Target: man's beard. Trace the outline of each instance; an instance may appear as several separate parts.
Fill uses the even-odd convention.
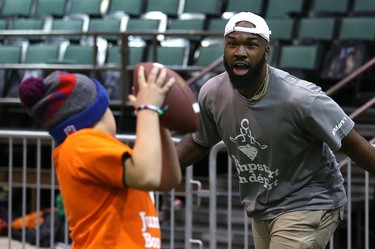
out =
[[[224,65],[227,72],[229,76],[233,88],[238,89],[242,89],[246,88],[251,85],[251,83],[257,79],[260,75],[264,65],[266,62],[265,57],[263,54],[262,60],[253,66],[249,68],[248,72],[244,75],[237,75],[233,73],[233,69],[232,68],[229,64],[224,57]]]

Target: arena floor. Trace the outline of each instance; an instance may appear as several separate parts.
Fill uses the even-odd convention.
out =
[[[0,248],[3,249],[34,249],[38,248],[27,243],[24,244],[24,245],[20,242],[15,240],[11,240],[10,247],[9,246],[9,241],[7,237],[0,237]]]

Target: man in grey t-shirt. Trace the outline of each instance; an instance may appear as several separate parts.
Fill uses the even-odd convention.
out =
[[[270,54],[268,43],[271,32],[263,18],[249,12],[243,12],[235,15],[229,20],[225,28],[225,38],[224,61],[226,72],[214,77],[206,82],[201,89],[198,98],[201,109],[201,127],[197,132],[185,135],[177,146],[178,153],[181,165],[188,166],[205,156],[213,145],[222,140],[226,146],[238,173],[241,201],[247,212],[248,216],[253,218],[253,229],[254,241],[256,249],[324,248],[342,218],[344,206],[347,200],[341,173],[332,151],[340,150],[350,157],[359,165],[373,173],[375,172],[375,149],[353,129],[354,123],[336,103],[315,84],[299,79],[281,70],[269,66],[266,62]]]

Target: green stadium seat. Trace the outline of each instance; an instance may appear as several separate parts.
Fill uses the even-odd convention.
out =
[[[196,49],[194,57],[194,61],[191,65],[201,67],[206,67],[210,65],[218,59],[222,57],[223,57],[224,51],[224,41],[223,39],[217,40],[212,39],[214,40],[202,40],[200,46]]]
[[[23,64],[38,64],[37,67],[42,65],[47,66],[51,64],[58,63],[59,58],[60,46],[59,44],[52,44],[41,43],[37,44],[30,44],[24,49],[23,54]],[[28,69],[18,70],[18,74],[20,75],[20,78],[31,77],[29,76],[40,77],[44,77],[46,73],[51,70],[39,68],[32,68]],[[13,88],[11,95],[16,96],[18,94]]]
[[[156,47],[157,58],[154,57],[154,52],[153,47],[149,47],[148,60],[149,61],[160,63],[168,66],[172,68],[175,67],[179,68],[188,66],[190,48],[190,44],[188,40],[182,39],[170,39],[161,42],[161,44]]]
[[[222,32],[224,35],[224,32],[225,26],[228,21],[228,19],[222,18],[218,17],[220,18],[209,18],[206,30],[208,31],[217,32]]]
[[[347,15],[349,8],[349,0],[313,0],[311,8],[310,6],[309,15],[312,16],[327,16],[325,15],[332,16],[343,16]]]
[[[263,2],[265,1],[259,0],[227,0],[223,15],[232,14],[240,12],[247,11],[260,15],[263,15]]]
[[[167,23],[166,19],[162,20],[162,19],[155,18],[141,17],[133,17],[135,18],[130,18],[127,23],[125,31],[130,32],[165,32]],[[140,35],[135,34],[131,35],[130,39],[137,39],[150,40],[154,37],[151,35]]]
[[[339,32],[338,37],[339,40],[364,40],[368,41],[373,42],[375,38],[375,17],[346,17],[342,18]]]
[[[138,17],[145,12],[145,6],[143,0],[111,0],[108,7],[107,14],[113,14],[117,12],[123,13],[130,16],[131,17]]]
[[[171,18],[169,19],[169,23],[167,27],[167,31],[179,32],[183,31],[184,32],[190,33],[190,34],[184,35],[182,34],[179,36],[177,38],[183,38],[188,39],[195,42],[200,42],[202,38],[202,35],[192,35],[191,33],[198,32],[202,32],[204,31],[205,19],[204,17],[200,15],[188,14],[182,14],[177,18]],[[175,38],[177,37],[175,35],[174,38]]]
[[[65,64],[72,64],[89,65],[93,65],[94,59],[94,47],[92,46],[85,46],[77,44],[69,44],[63,52],[62,60],[61,62]]]
[[[302,18],[299,23],[297,34],[297,39],[301,41],[302,40],[325,41],[330,41],[335,39],[336,19],[332,17],[317,17],[315,18],[312,17],[308,18]]]
[[[2,0],[1,16],[4,17],[9,17],[13,16],[22,17],[30,17],[32,13],[31,12],[33,5],[33,0]]]
[[[164,1],[156,0],[147,0],[146,8],[145,12],[158,11],[159,11],[166,14],[169,17],[173,17],[173,18],[177,17],[180,13],[179,11],[180,9],[180,0],[162,0]]]
[[[270,39],[270,43],[274,44],[275,43],[291,43],[293,40],[295,36],[295,19],[293,18],[266,18],[266,21],[272,33],[271,34]]]
[[[89,22],[88,32],[121,32],[125,31],[127,19],[125,18],[116,18],[104,17],[102,18],[91,18]],[[118,35],[101,35],[99,36],[106,40],[117,43],[122,38]]]
[[[67,0],[37,0],[36,3],[34,14],[34,16],[37,16],[50,15],[54,17],[63,17],[66,13],[66,6]]]
[[[324,49],[321,45],[317,44],[310,44],[304,45],[281,45],[279,48],[278,60],[276,65],[277,67],[286,71],[295,76],[315,83],[320,84],[320,75],[324,53]]]
[[[91,17],[97,16],[95,17],[101,16],[103,15],[105,10],[103,10],[101,6],[102,4],[102,0],[70,0],[69,9],[68,7],[66,15],[79,14],[85,14]]]
[[[319,45],[298,45],[300,46],[292,45],[285,45],[280,48],[280,57],[278,67],[285,69],[293,69],[312,70],[316,70],[318,67],[318,62],[320,54],[320,49]]]
[[[302,0],[268,0],[267,8],[266,9],[265,16],[267,19],[274,18],[289,18],[295,16],[300,16],[304,15],[304,1]]]
[[[215,16],[219,17],[221,15],[222,11],[222,1],[220,0],[209,0],[199,1],[199,3],[198,4],[196,0],[184,0],[185,4],[182,9],[182,13],[197,13],[202,14],[206,16]]]
[[[45,19],[43,18],[16,18],[9,21],[9,25],[8,30],[22,30],[27,32],[28,31],[46,31],[45,23]],[[20,40],[35,42],[39,41],[43,38],[39,35],[27,36],[23,35],[17,36],[19,35],[15,36],[10,36],[6,39],[9,41]]]
[[[24,63],[29,64],[41,64],[39,63],[49,64],[58,63],[59,51],[60,46],[57,44],[47,44],[43,43],[41,44],[30,44],[27,48],[25,54],[25,58]]]
[[[86,30],[89,24],[89,18],[86,17],[88,16],[82,15],[73,15],[71,16],[66,16],[63,18],[55,18],[52,20],[51,31],[56,31],[56,32],[60,31],[75,32],[82,32]],[[58,35],[52,36],[46,36],[46,40],[49,42],[55,42],[60,43],[61,41],[68,40],[71,42],[75,43],[79,43],[81,39],[82,36],[78,34],[74,34],[76,35],[66,35],[62,36]]]
[[[375,12],[375,1],[373,0],[355,0],[354,3],[353,7],[352,12],[354,15],[359,15],[374,16]]]
[[[20,45],[0,45],[0,55],[1,53],[0,60],[0,64],[15,63],[20,63],[21,61],[22,50],[22,46]]]
[[[105,65],[121,66],[121,57],[122,56],[121,51],[121,45],[112,45],[114,46],[109,46],[107,49]],[[141,46],[134,46],[130,45],[129,48],[129,66],[133,66],[138,63],[143,61],[144,60],[145,50],[145,44]]]

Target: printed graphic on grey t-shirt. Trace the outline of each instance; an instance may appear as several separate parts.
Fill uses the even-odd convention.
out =
[[[249,124],[249,120],[245,119],[241,120],[241,125],[239,133],[236,137],[230,137],[230,140],[237,145],[239,150],[252,161],[241,162],[241,159],[236,157],[235,155],[231,155],[238,173],[239,177],[239,184],[245,184],[250,182],[255,183],[262,184],[265,188],[269,190],[277,186],[279,182],[277,176],[280,174],[279,169],[271,170],[269,168],[266,164],[252,163],[258,155],[262,150],[266,150],[268,147],[267,145],[261,144],[257,141],[255,139],[252,135]],[[249,174],[248,178],[246,173]]]

